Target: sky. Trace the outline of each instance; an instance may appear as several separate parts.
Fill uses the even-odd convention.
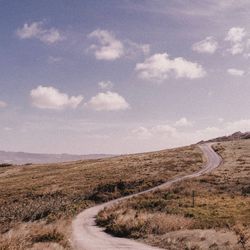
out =
[[[119,154],[149,151],[187,145],[203,140],[240,131],[250,131],[250,82],[250,2],[246,0],[162,0],[123,0],[119,1],[113,0],[72,0],[37,1],[27,0],[0,0],[0,150],[48,153],[66,153],[77,154],[106,153]]]

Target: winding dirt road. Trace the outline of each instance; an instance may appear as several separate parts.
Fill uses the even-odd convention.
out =
[[[120,249],[129,250],[155,250],[160,248],[152,247],[129,239],[121,238],[114,237],[104,232],[104,229],[96,226],[95,219],[96,215],[104,208],[115,204],[120,201],[134,197],[142,194],[169,187],[173,183],[192,178],[200,176],[211,171],[219,166],[222,160],[220,156],[212,149],[211,144],[203,144],[199,146],[207,159],[206,163],[200,171],[181,177],[170,180],[165,183],[145,191],[135,194],[124,197],[111,201],[105,203],[85,210],[78,215],[73,222],[72,227],[73,230],[72,235],[72,244],[74,249],[81,250],[116,250]]]

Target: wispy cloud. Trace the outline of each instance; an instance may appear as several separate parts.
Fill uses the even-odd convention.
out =
[[[207,37],[203,40],[193,44],[192,47],[193,50],[199,53],[201,53],[214,54],[218,47],[218,43],[214,37],[208,36],[210,37]]]
[[[194,123],[195,122],[189,121],[186,117],[182,117],[182,118],[175,122],[175,126],[178,127],[192,127]]]
[[[52,63],[58,63],[62,61],[62,57],[53,56],[49,56],[48,59],[48,63],[54,64]]]
[[[28,24],[30,23],[25,23],[22,28],[19,28],[16,32],[17,36],[21,39],[37,39],[44,43],[49,44],[53,44],[63,40],[64,38],[60,32],[55,28],[45,28],[44,22],[40,21],[41,22],[35,22]]]
[[[151,131],[149,131],[151,130],[143,126],[139,126],[141,127],[136,128],[131,131],[132,136],[136,136],[137,138],[144,139],[148,139],[153,135]]]
[[[98,42],[99,43],[93,44],[90,46],[90,50],[93,50],[95,55],[96,59],[101,60],[115,60],[123,56],[124,54],[124,47],[123,43],[116,38],[114,34],[108,31],[104,30],[97,29],[89,34],[88,37],[91,38],[96,38]]]
[[[0,100],[0,108],[4,108],[7,107],[7,103],[3,101]]]
[[[244,10],[248,7],[250,7],[250,4],[248,0],[207,0],[199,1],[201,0],[184,1],[180,0],[165,2],[167,1],[156,1],[146,0],[142,2],[144,3],[134,2],[129,4],[129,6],[125,6],[125,8],[132,8],[133,10],[146,12],[159,14],[166,15],[174,15],[178,16],[183,15],[190,17],[200,17],[209,18],[229,12],[234,12],[238,10]]]
[[[125,55],[129,57],[134,57],[138,55],[138,54],[147,55],[150,53],[150,45],[148,44],[136,43],[128,39],[124,41],[125,47]]]
[[[98,82],[98,84],[99,88],[104,90],[111,89],[113,88],[114,84],[110,81],[102,81]]]
[[[148,126],[140,126],[130,131],[130,137],[127,139],[134,140],[139,140],[143,141],[143,145],[147,145],[151,148],[157,148],[161,147],[165,147],[166,143],[169,145],[174,146],[187,145],[187,143],[197,143],[198,141],[211,139],[217,137],[231,134],[237,131],[241,131],[243,132],[250,131],[250,119],[241,119],[234,121],[229,122],[223,121],[225,120],[220,118],[218,126],[214,125],[207,126],[203,128],[195,128],[191,130],[185,130],[176,127],[176,122],[158,125]]]
[[[132,136],[135,136],[140,139],[149,139],[153,137],[156,138],[160,136],[174,136],[177,132],[176,128],[168,124],[162,124],[160,125],[156,125],[151,127],[147,127],[141,126],[137,128],[132,130],[131,133]]]
[[[159,124],[154,125],[150,127],[143,126],[139,126],[139,127],[132,130],[131,133],[136,136],[142,139],[148,139],[151,137],[167,136],[174,137],[178,137],[179,133],[184,133],[179,131],[184,129],[184,130],[189,127],[192,127],[194,123],[193,121],[190,121],[186,118],[184,117],[174,122],[171,122]]]
[[[227,70],[227,73],[233,76],[239,76],[240,77],[244,75],[245,74],[244,70],[237,69],[231,68]]]
[[[88,50],[93,52],[97,60],[104,60],[111,61],[116,60],[123,57],[133,57],[139,53],[146,55],[149,53],[150,49],[150,45],[148,44],[144,44],[136,43],[128,39],[124,40],[121,40],[117,38],[113,32],[105,30],[98,29],[91,32],[87,37],[93,39],[94,37],[97,41],[97,43],[92,43]]]

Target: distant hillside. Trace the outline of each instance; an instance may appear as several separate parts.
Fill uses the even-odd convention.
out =
[[[228,141],[237,140],[246,139],[250,139],[250,132],[247,132],[243,133],[239,131],[232,134],[233,135],[219,137],[212,139],[211,139],[207,141],[202,141],[199,143],[208,142],[219,142]]]
[[[54,163],[65,162],[81,160],[106,158],[114,155],[100,154],[76,155],[64,154],[39,154],[35,153],[17,152],[12,152],[0,151],[0,163],[6,163],[15,164],[22,165],[20,164],[34,163],[38,164],[49,163]]]

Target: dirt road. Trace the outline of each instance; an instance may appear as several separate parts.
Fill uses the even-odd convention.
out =
[[[74,249],[81,250],[116,250],[121,249],[132,250],[154,250],[159,248],[152,247],[129,239],[121,238],[114,237],[104,232],[103,229],[96,226],[95,219],[96,215],[103,209],[114,204],[123,200],[160,189],[163,189],[168,187],[172,184],[183,180],[200,176],[211,171],[215,168],[219,166],[222,160],[220,156],[212,149],[211,144],[204,144],[199,146],[207,159],[206,163],[200,171],[181,177],[170,180],[165,183],[145,191],[132,195],[131,195],[114,200],[85,210],[78,215],[73,222],[72,229],[73,229],[72,236],[72,244]]]

